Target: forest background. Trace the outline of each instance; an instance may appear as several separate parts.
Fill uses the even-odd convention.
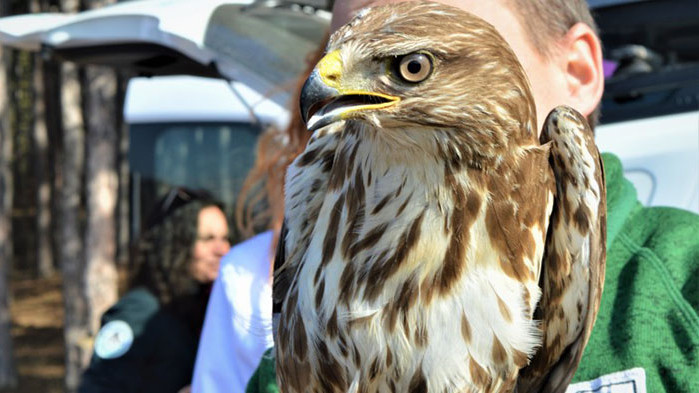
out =
[[[0,392],[75,392],[81,373],[89,361],[101,314],[116,301],[128,254],[128,217],[126,209],[128,178],[128,132],[121,118],[126,76],[108,68],[59,63],[43,55],[1,47],[0,52]],[[0,16],[42,12],[74,12],[101,7],[113,2],[109,0],[0,0]]]

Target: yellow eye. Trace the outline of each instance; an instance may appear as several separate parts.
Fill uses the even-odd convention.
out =
[[[429,56],[423,53],[414,53],[402,57],[398,59],[398,73],[402,79],[408,82],[415,83],[422,82],[430,76],[433,67],[432,62]]]

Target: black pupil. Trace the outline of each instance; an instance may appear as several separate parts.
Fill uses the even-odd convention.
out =
[[[411,60],[408,64],[407,68],[410,73],[415,74],[419,73],[422,67],[419,61],[415,60]]]

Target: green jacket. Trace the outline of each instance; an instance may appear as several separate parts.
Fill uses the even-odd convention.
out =
[[[161,307],[155,296],[146,289],[138,288],[127,293],[111,308],[102,317],[102,327],[95,340],[95,348],[90,365],[82,377],[79,393],[133,393],[137,392],[160,393],[177,393],[181,388],[190,385],[196,352],[198,337],[198,332],[193,332],[187,323]]]
[[[594,329],[575,378],[576,381],[593,379],[603,374],[638,367],[645,368],[648,392],[684,393],[699,392],[699,254],[699,216],[679,209],[655,207],[646,209],[636,200],[636,192],[630,182],[623,178],[621,164],[615,156],[604,154],[604,161],[607,180],[608,227],[606,278],[601,306]]]
[[[645,369],[648,393],[699,393],[699,216],[679,209],[657,207],[645,208],[637,200],[636,191],[630,182],[624,178],[621,164],[617,157],[603,153],[607,183],[608,227],[607,247],[608,251],[604,292],[595,327],[576,374],[574,381],[592,380],[606,374],[638,367]],[[266,354],[247,388],[247,393],[277,393],[273,358]]]

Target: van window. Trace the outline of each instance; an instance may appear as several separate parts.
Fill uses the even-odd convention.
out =
[[[235,200],[246,176],[254,161],[255,145],[261,130],[258,126],[248,123],[150,123],[148,124],[131,124],[129,137],[130,143],[129,155],[130,173],[131,239],[136,239],[150,212],[150,208],[174,186],[184,186],[195,189],[205,189],[224,203],[228,217],[232,218]],[[232,229],[233,242],[240,240]]]

